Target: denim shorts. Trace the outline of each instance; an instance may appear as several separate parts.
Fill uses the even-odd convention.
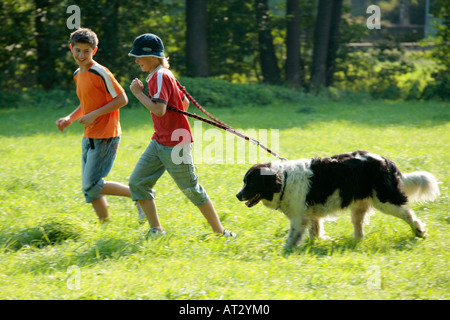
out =
[[[100,194],[100,193],[106,183],[103,178],[107,176],[111,170],[116,156],[121,136],[107,139],[97,139],[83,138],[82,143],[82,190],[87,203],[89,203],[104,196]]]
[[[155,190],[153,189],[157,181],[162,175],[167,170],[179,188],[184,194],[194,205],[199,206],[208,202],[209,198],[205,190],[198,182],[198,177],[195,173],[191,154],[192,144],[185,145],[181,148],[164,146],[153,139],[138,161],[129,179],[129,184],[131,196],[133,200],[148,199],[155,199]]]

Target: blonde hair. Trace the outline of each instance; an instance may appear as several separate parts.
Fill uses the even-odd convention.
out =
[[[164,67],[168,69],[169,67],[170,69],[170,65],[168,59],[169,61],[169,57],[165,57],[167,58],[158,58],[160,62],[160,64]]]
[[[155,68],[160,65],[161,65],[165,68],[169,68],[170,66],[169,61],[168,63],[169,58],[163,58],[152,56],[148,56],[148,58],[151,58],[154,63],[154,64],[152,63],[153,68]]]

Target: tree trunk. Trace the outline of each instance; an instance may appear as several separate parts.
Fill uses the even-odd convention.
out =
[[[119,12],[120,0],[107,0],[106,5],[103,12],[106,18],[102,22],[102,36],[99,40],[99,46],[102,50],[101,51],[102,62],[107,66],[119,65],[122,63],[116,59],[121,59],[122,58],[117,56],[117,52],[119,52],[119,43],[117,38],[118,32],[118,16]]]
[[[299,0],[287,0],[286,14],[287,18],[286,52],[286,62],[285,66],[286,82],[288,86],[295,87],[301,86],[301,71],[300,48],[300,15]]]
[[[314,35],[314,40],[313,59],[311,81],[311,88],[316,89],[320,87],[326,86],[327,68],[328,45],[329,43],[330,27],[332,6],[333,0],[319,0],[318,10]]]
[[[259,51],[260,62],[263,78],[263,82],[273,84],[280,84],[280,71],[278,67],[271,31],[268,0],[254,0],[254,3],[258,33]]]
[[[208,77],[209,75],[208,53],[207,30],[207,13],[206,0],[186,0],[186,41],[187,75],[191,77]]]
[[[409,25],[410,23],[410,0],[400,0],[399,7],[399,24],[402,25]]]
[[[333,4],[331,16],[331,20],[329,40],[328,46],[327,67],[327,72],[326,85],[327,87],[333,85],[334,80],[335,62],[337,52],[339,45],[339,29],[342,11],[342,6],[343,0],[334,0]]]
[[[45,90],[47,90],[51,88],[53,84],[55,76],[54,71],[54,60],[51,51],[51,42],[49,39],[48,31],[46,25],[48,25],[47,16],[49,8],[49,0],[35,0],[36,13],[35,14],[35,36],[37,53],[36,56],[37,62],[37,79],[38,85],[42,85]]]

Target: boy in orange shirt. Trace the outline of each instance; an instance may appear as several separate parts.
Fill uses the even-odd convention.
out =
[[[113,165],[116,156],[121,134],[121,128],[119,120],[119,109],[128,103],[128,99],[124,90],[109,70],[92,59],[98,48],[98,37],[91,29],[81,28],[72,33],[70,37],[70,46],[74,59],[79,67],[74,74],[80,104],[71,114],[56,121],[56,125],[61,132],[75,121],[84,125],[84,133],[82,143],[82,189],[87,203],[91,203],[101,223],[108,220],[108,204],[104,195],[112,195],[130,197],[130,192],[128,186],[115,182],[106,182],[103,178],[107,176]]]

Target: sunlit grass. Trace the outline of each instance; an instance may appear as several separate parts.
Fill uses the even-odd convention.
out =
[[[380,214],[372,215],[370,225],[366,226],[366,238],[358,243],[352,239],[352,227],[348,213],[324,225],[332,240],[306,242],[290,255],[284,255],[283,245],[288,229],[288,221],[282,214],[259,205],[249,210],[234,196],[241,187],[243,175],[251,164],[197,164],[200,181],[212,199],[225,226],[238,234],[238,239],[230,240],[214,236],[202,215],[179,191],[169,175],[165,174],[157,184],[157,202],[161,219],[168,236],[146,241],[144,237],[148,227],[138,223],[136,209],[129,199],[109,197],[111,222],[100,226],[91,207],[85,203],[80,190],[80,145],[82,133],[80,126],[74,124],[66,133],[59,133],[53,123],[57,118],[70,112],[72,108],[0,110],[0,157],[0,299],[448,299],[449,191],[449,106],[441,102],[401,102],[329,100],[318,97],[296,103],[271,106],[209,110],[234,128],[279,129],[279,154],[290,159],[329,155],[363,148],[393,159],[404,173],[422,169],[433,173],[441,182],[441,197],[433,203],[412,205],[418,216],[427,224],[430,236],[425,240],[414,238],[408,226],[398,219]],[[152,129],[149,113],[142,108],[124,108],[121,112],[123,133],[119,153],[109,179],[126,183],[140,155],[150,141]],[[79,287],[70,287],[74,275],[67,270],[74,266],[79,270]],[[379,286],[373,285],[374,275],[379,271]],[[204,131],[212,128],[203,124]]]

